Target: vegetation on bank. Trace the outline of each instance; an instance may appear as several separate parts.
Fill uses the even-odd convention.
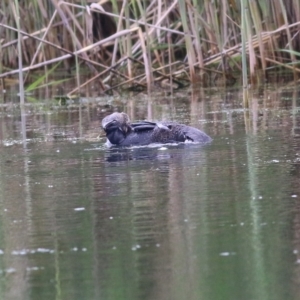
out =
[[[3,0],[0,4],[0,78],[6,78],[18,73],[20,81],[24,71],[26,82],[28,74],[37,69],[43,70],[44,74],[43,79],[47,80],[48,75],[59,68],[69,71],[76,71],[78,87],[68,95],[77,94],[81,87],[96,81],[99,85],[100,91],[104,93],[123,86],[132,89],[152,89],[155,84],[185,86],[191,82],[207,85],[220,78],[226,84],[232,84],[237,76],[243,73],[244,85],[266,80],[270,71],[279,68],[290,69],[296,79],[300,70],[298,64],[300,45],[300,0],[222,0],[218,1],[196,0],[123,0],[100,1],[96,3],[87,3],[71,0],[67,2],[55,0],[42,1],[34,0],[11,1]],[[90,79],[83,83],[80,77],[86,66],[90,71]],[[34,86],[42,83],[40,79]]]

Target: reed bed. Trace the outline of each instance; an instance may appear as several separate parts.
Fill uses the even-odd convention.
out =
[[[0,79],[25,72],[25,84],[29,82],[28,76],[35,70],[43,70],[45,79],[58,67],[76,75],[77,87],[69,92],[69,96],[78,94],[81,88],[91,83],[97,82],[100,93],[107,93],[112,90],[117,90],[121,87],[135,90],[146,89],[150,92],[155,87],[180,87],[194,83],[205,85],[213,84],[220,78],[225,85],[233,83],[236,78],[242,77],[244,87],[267,80],[271,71],[286,69],[292,71],[293,78],[297,78],[300,71],[298,63],[300,48],[300,0],[253,0],[208,1],[204,0],[112,0],[86,4],[75,0],[65,1],[52,0],[44,1],[33,0],[13,1],[3,0],[0,4]],[[91,78],[83,83],[81,73],[85,73],[87,67]]]

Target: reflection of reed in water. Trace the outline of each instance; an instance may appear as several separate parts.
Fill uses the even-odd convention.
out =
[[[190,197],[188,190],[191,180],[200,169],[205,160],[201,147],[181,145],[158,148],[114,149],[106,150],[104,168],[92,168],[100,173],[95,179],[94,189],[96,192],[94,202],[95,219],[94,224],[95,245],[97,249],[97,272],[99,277],[105,277],[105,269],[118,268],[120,273],[126,272],[128,278],[122,279],[131,283],[131,289],[146,299],[154,295],[166,295],[170,291],[164,288],[166,284],[173,284],[174,275],[173,270],[177,269],[177,259],[181,260],[185,265],[186,245],[186,233],[182,233],[182,227],[185,223],[185,219],[191,221],[189,217],[195,203]],[[204,179],[206,172],[202,172],[201,176],[197,175],[197,185],[201,188],[200,178]],[[111,248],[111,253],[103,258],[102,252]],[[132,287],[132,279],[136,283]]]

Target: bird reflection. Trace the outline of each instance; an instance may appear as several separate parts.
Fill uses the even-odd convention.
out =
[[[204,146],[197,144],[188,144],[180,143],[178,144],[174,144],[162,145],[154,147],[147,146],[145,147],[138,147],[124,148],[114,147],[110,148],[105,151],[105,160],[108,162],[133,161],[136,160],[164,160],[182,156],[187,154],[185,150],[190,149],[197,148],[197,150]]]

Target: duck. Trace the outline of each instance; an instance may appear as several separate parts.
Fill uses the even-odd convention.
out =
[[[123,112],[115,112],[103,118],[101,125],[106,134],[107,140],[106,146],[119,146],[123,147],[134,146],[143,146],[155,143],[163,144],[170,143],[180,143],[191,142],[205,144],[212,141],[211,137],[197,128],[171,121],[152,122],[150,121],[142,121],[131,123],[129,116]]]

